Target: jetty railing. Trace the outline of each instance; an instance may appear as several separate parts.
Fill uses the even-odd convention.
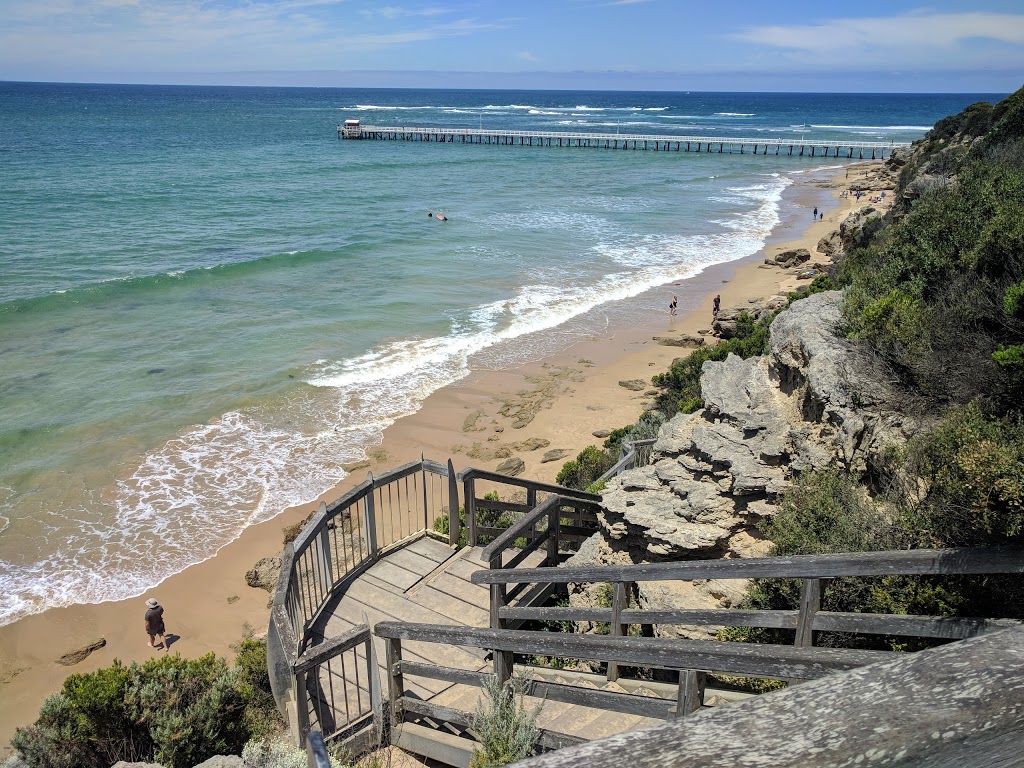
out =
[[[323,504],[284,552],[279,579],[273,596],[267,643],[270,678],[276,701],[301,745],[313,715],[325,739],[347,732],[366,719],[361,692],[371,695],[376,674],[368,667],[366,686],[345,687],[346,676],[335,671],[369,663],[372,652],[368,628],[310,646],[323,638],[312,629],[332,599],[389,551],[426,532],[433,532],[435,520],[444,516],[448,521],[448,542],[457,542],[460,530],[458,485],[451,460],[445,465],[422,458],[376,477],[372,475],[330,505]],[[337,692],[333,688],[336,682],[344,687]]]
[[[681,136],[666,134],[631,134],[578,131],[540,131],[474,128],[456,128],[360,125],[352,126],[337,125],[338,139],[420,141],[444,143],[483,144],[559,147],[588,147],[624,150],[628,149],[672,152],[738,153],[746,155],[746,148],[752,148],[751,154],[769,154],[769,148],[777,155],[787,148],[787,155],[839,157],[841,149],[847,158],[853,158],[855,151],[861,160],[869,150],[873,160],[898,147],[911,146],[904,142],[830,140],[753,137],[705,136]]]

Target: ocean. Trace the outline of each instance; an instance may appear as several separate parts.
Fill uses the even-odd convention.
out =
[[[248,527],[329,490],[397,418],[415,412],[429,394],[480,369],[503,369],[550,354],[597,330],[605,306],[624,312],[660,286],[757,252],[778,222],[783,192],[801,172],[840,161],[803,158],[337,140],[335,126],[347,118],[384,125],[901,141],[917,139],[939,118],[994,95],[850,95],[244,88],[0,83],[0,625],[55,606],[132,597],[217,551]]]

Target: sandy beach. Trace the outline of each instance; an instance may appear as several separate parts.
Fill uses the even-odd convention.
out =
[[[602,443],[592,432],[631,424],[652,397],[620,386],[619,381],[644,379],[667,370],[673,359],[687,352],[677,347],[660,345],[651,337],[701,333],[711,328],[713,296],[720,294],[723,308],[747,306],[802,285],[794,270],[764,267],[764,259],[791,248],[809,248],[812,263],[827,261],[815,247],[851,211],[867,202],[839,196],[841,190],[856,182],[873,163],[860,163],[828,180],[835,170],[802,174],[786,193],[781,212],[782,222],[763,251],[743,261],[712,267],[688,281],[662,286],[656,293],[662,309],[640,325],[613,327],[549,358],[507,371],[480,371],[431,395],[418,412],[399,420],[385,431],[382,445],[373,450],[365,466],[354,467],[345,481],[315,502],[287,510],[272,521],[250,528],[213,558],[172,577],[147,594],[130,600],[53,609],[0,628],[0,759],[11,752],[8,742],[17,726],[33,722],[44,697],[59,690],[66,675],[109,665],[114,660],[141,661],[162,652],[149,648],[143,628],[144,598],[155,595],[164,607],[168,632],[175,638],[169,652],[195,657],[211,651],[232,658],[232,647],[248,632],[263,632],[268,619],[268,592],[247,586],[243,575],[260,558],[281,550],[283,528],[302,520],[323,500],[332,500],[366,477],[366,471],[378,472],[423,455],[443,462],[451,457],[457,470],[472,466],[494,469],[502,460],[493,456],[495,448],[536,438],[548,441],[547,448],[514,453],[526,462],[525,476],[552,482],[563,463],[588,445]],[[107,644],[73,667],[56,664],[56,658],[102,637]],[[543,463],[541,456],[549,449],[568,450],[566,458]],[[668,304],[673,292],[680,297],[679,317],[669,317]],[[807,226],[814,206],[824,211],[824,219]]]

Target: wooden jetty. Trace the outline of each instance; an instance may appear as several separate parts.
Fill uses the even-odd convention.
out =
[[[883,159],[895,149],[910,144],[897,142],[836,141],[777,138],[756,138],[660,135],[656,134],[612,134],[585,132],[558,132],[460,128],[414,127],[383,127],[363,125],[357,120],[348,120],[337,126],[338,139],[430,142],[456,144],[480,144],[510,146],[598,148],[612,150],[630,150],[664,152],[691,152],[721,154],[779,155],[809,157],[830,157],[850,159]]]

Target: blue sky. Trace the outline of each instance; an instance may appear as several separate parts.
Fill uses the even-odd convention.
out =
[[[1019,0],[979,0],[975,3],[860,0],[846,3],[807,2],[628,0],[516,0],[465,2],[367,2],[363,0],[0,0],[0,80],[155,83],[196,83],[368,87],[458,87],[664,90],[972,92],[1010,92],[1024,84],[1024,11]]]

